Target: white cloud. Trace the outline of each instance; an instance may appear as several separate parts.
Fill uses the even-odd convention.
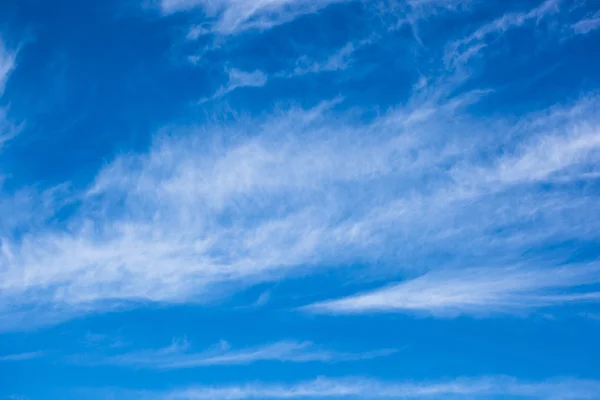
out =
[[[17,361],[23,361],[30,360],[42,357],[45,355],[45,352],[39,351],[35,351],[37,352],[28,352],[15,354],[5,355],[0,355],[0,362]]]
[[[292,71],[281,72],[276,76],[283,77],[287,77],[302,76],[307,74],[342,71],[351,67],[354,53],[359,50],[373,43],[376,39],[376,35],[371,35],[370,37],[353,42],[349,42],[345,45],[335,51],[323,60],[312,60],[309,56],[305,55],[296,60],[295,66]]]
[[[170,14],[183,11],[188,11],[200,7],[206,15],[213,19],[213,23],[208,30],[213,33],[223,35],[230,35],[251,29],[264,30],[290,21],[302,15],[316,12],[330,4],[342,0],[265,0],[261,1],[249,0],[160,0],[160,7],[163,14]]]
[[[289,384],[265,383],[246,384],[231,386],[214,386],[194,387],[162,393],[154,392],[143,392],[136,393],[131,391],[120,393],[122,398],[133,398],[179,400],[210,400],[221,399],[234,400],[257,399],[359,398],[366,399],[415,399],[424,398],[447,399],[482,399],[505,398],[571,400],[596,400],[600,391],[600,382],[592,380],[560,379],[534,382],[522,381],[513,378],[501,376],[497,377],[463,378],[445,381],[405,382],[389,382],[366,379],[357,377],[351,378],[331,379],[322,377],[315,380]]]
[[[455,271],[435,271],[407,281],[371,292],[331,301],[327,301],[307,307],[308,311],[337,314],[352,313],[387,312],[419,312],[446,317],[452,317],[464,314],[482,316],[497,313],[520,314],[533,309],[577,302],[600,301],[600,292],[585,286],[600,282],[600,268],[594,265],[562,267],[560,268],[486,268]]]
[[[217,90],[215,94],[209,98],[201,99],[200,103],[220,98],[239,88],[248,87],[263,87],[267,82],[268,76],[263,72],[258,70],[252,71],[245,71],[233,68],[228,70],[228,83]]]
[[[2,97],[7,82],[16,65],[16,51],[11,51],[7,48],[1,36],[0,39],[0,98]],[[20,129],[20,126],[16,125],[7,116],[7,107],[0,107],[0,149],[2,148],[4,143],[16,136]],[[2,183],[0,179],[0,189]]]
[[[326,60],[318,61],[310,60],[308,57],[304,56],[297,60],[294,70],[290,73],[286,74],[286,76],[299,76],[314,73],[331,72],[344,70],[348,68],[351,62],[351,56],[356,50],[356,45],[353,43],[349,43],[329,56]]]
[[[211,349],[200,352],[192,352],[190,343],[186,339],[174,341],[171,345],[165,348],[137,351],[106,357],[75,356],[69,358],[76,363],[86,365],[114,365],[156,369],[177,369],[225,365],[245,365],[263,361],[271,361],[297,363],[314,362],[335,362],[360,360],[391,355],[397,351],[389,349],[360,353],[340,353],[321,348],[309,342],[282,341],[266,345],[235,350],[225,341]]]
[[[14,70],[16,61],[16,52],[12,52],[7,49],[5,43],[0,36],[0,97],[4,93],[5,86],[12,71]]]
[[[12,121],[10,119],[7,114],[7,108],[0,107],[0,150],[6,142],[12,139],[21,131],[22,125],[17,125]],[[2,183],[0,180],[0,188]]]
[[[573,24],[572,27],[573,31],[577,34],[584,35],[589,33],[595,30],[600,28],[600,10],[592,15],[586,18],[580,20]]]
[[[538,6],[528,11],[524,12],[508,13],[480,27],[475,31],[466,37],[450,43],[446,48],[445,61],[447,65],[453,68],[458,68],[467,63],[467,61],[480,52],[480,50],[487,46],[487,40],[490,36],[499,35],[511,29],[520,27],[530,22],[538,22],[551,15],[558,13],[561,0],[546,0]]]
[[[437,105],[430,102],[412,103],[370,122],[358,122],[351,113],[344,118],[332,111],[335,102],[310,109],[289,109],[261,119],[241,119],[231,124],[196,127],[172,136],[160,135],[148,153],[123,155],[104,167],[86,193],[48,202],[47,213],[66,203],[78,206],[63,229],[31,224],[21,238],[12,238],[10,229],[4,233],[0,258],[0,318],[4,329],[22,329],[33,322],[52,323],[84,313],[130,306],[139,302],[204,302],[259,282],[353,262],[384,261],[390,265],[398,263],[400,253],[409,255],[395,273],[431,265],[433,253],[452,251],[455,267],[474,258],[513,262],[522,251],[551,241],[596,238],[600,225],[598,199],[572,184],[597,166],[599,141],[595,98],[583,99],[573,105],[524,116],[515,124],[503,120],[479,122],[462,113],[462,104],[470,104],[469,94]],[[561,186],[549,191],[538,190],[536,184],[561,178]]]

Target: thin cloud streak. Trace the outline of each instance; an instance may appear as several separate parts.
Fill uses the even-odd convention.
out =
[[[5,87],[11,73],[14,69],[16,65],[16,52],[13,52],[8,49],[7,48],[1,36],[0,37],[0,97],[4,92]]]
[[[522,314],[534,309],[571,303],[600,302],[600,291],[594,291],[594,284],[600,283],[600,267],[594,265],[556,268],[492,268],[470,269],[458,271],[434,271],[417,278],[371,292],[355,295],[337,300],[327,301],[308,306],[304,309],[310,312],[336,314],[348,314],[382,312],[420,312],[442,317],[455,317],[461,315],[488,316],[495,314]]]
[[[47,352],[39,351],[33,352],[27,352],[15,354],[4,355],[0,355],[0,362],[19,361],[25,361],[40,358],[45,356]]]
[[[80,365],[114,365],[138,368],[161,369],[177,369],[232,365],[246,365],[264,361],[286,362],[293,363],[320,362],[330,363],[362,360],[392,355],[398,350],[387,349],[361,353],[340,353],[320,348],[309,342],[282,341],[262,346],[247,348],[238,350],[232,349],[226,341],[213,348],[202,352],[192,352],[190,343],[186,339],[174,341],[171,345],[165,348],[138,351],[106,357],[71,356],[69,360]]]
[[[447,65],[457,69],[487,46],[486,39],[490,36],[495,35],[499,35],[511,29],[518,28],[529,22],[534,21],[537,23],[547,17],[558,13],[561,2],[561,0],[547,0],[538,6],[526,12],[514,13],[508,13],[497,19],[480,27],[471,34],[466,37],[450,43],[446,48],[445,61]]]
[[[592,380],[564,379],[555,379],[535,382],[521,381],[511,377],[494,376],[475,378],[461,378],[446,381],[412,382],[389,382],[366,379],[360,377],[333,379],[323,377],[310,381],[289,384],[265,383],[246,384],[227,386],[200,386],[174,390],[169,392],[144,392],[124,391],[119,393],[122,397],[133,398],[179,400],[214,400],[219,399],[234,400],[257,399],[321,399],[326,398],[401,399],[417,399],[426,398],[445,399],[502,398],[571,400],[597,400],[600,389],[600,382]]]
[[[16,61],[17,51],[13,51],[8,49],[1,35],[0,36],[0,98],[2,98],[8,81],[16,66]],[[10,120],[7,114],[8,108],[6,107],[0,107],[0,150],[5,143],[16,136],[20,130],[21,127]],[[2,177],[0,174],[0,190],[2,187]],[[0,197],[0,204],[2,200]]]
[[[262,31],[291,21],[302,15],[314,13],[331,4],[343,0],[268,0],[264,1],[242,0],[220,0],[216,1],[202,0],[160,0],[160,11],[166,15],[200,8],[212,21],[205,31],[220,35],[232,35],[249,30],[255,30]]]
[[[228,83],[217,90],[215,94],[209,98],[204,98],[199,101],[200,104],[223,97],[235,90],[239,88],[248,87],[253,87],[255,88],[264,86],[267,82],[268,76],[261,71],[257,70],[249,72],[233,68],[228,70]]]

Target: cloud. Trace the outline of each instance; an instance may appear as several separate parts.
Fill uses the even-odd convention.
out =
[[[41,351],[37,351],[35,352],[28,352],[15,354],[5,355],[0,355],[0,362],[17,361],[23,361],[30,360],[38,358],[45,356],[46,353]]]
[[[493,92],[478,88],[468,91],[448,82],[445,72],[438,78],[418,80],[406,102],[376,114],[368,106],[349,109],[342,97],[305,107],[281,105],[251,117],[237,115],[224,122],[216,116],[196,126],[163,128],[146,152],[123,154],[106,163],[82,190],[73,191],[68,183],[43,191],[24,187],[13,196],[0,197],[2,215],[0,235],[0,323],[1,329],[25,329],[33,324],[52,324],[89,313],[127,309],[151,302],[205,304],[256,284],[356,265],[385,265],[390,277],[413,276],[438,270],[463,271],[475,265],[490,270],[498,265],[534,265],[555,271],[570,256],[569,250],[545,256],[530,256],[562,242],[578,243],[597,240],[600,229],[599,198],[589,187],[597,183],[600,148],[599,97],[591,92],[574,101],[527,113],[483,115],[472,112],[472,106]],[[553,13],[556,3],[550,2],[521,14],[508,14],[457,43],[456,51],[483,43],[488,36]],[[228,69],[229,80],[213,97],[223,96],[237,88],[265,86],[268,78],[264,72]],[[337,62],[320,64],[312,72],[345,65]],[[352,43],[338,53],[347,56],[359,46]]]
[[[268,289],[259,295],[257,299],[253,304],[252,306],[255,307],[261,307],[265,305],[270,301],[271,297],[271,293]]]
[[[281,72],[276,75],[279,77],[290,77],[301,76],[309,74],[317,74],[327,72],[333,72],[345,70],[351,66],[354,53],[359,50],[371,44],[376,40],[375,35],[372,35],[371,37],[357,41],[348,43],[335,51],[323,60],[314,60],[305,55],[297,59],[293,70],[289,72]]]
[[[344,70],[348,68],[350,64],[352,54],[356,51],[356,47],[354,43],[349,43],[332,54],[325,61],[313,61],[304,56],[300,58],[296,61],[296,66],[292,72],[284,75],[289,77],[305,75],[311,73],[331,72]]]
[[[6,142],[14,138],[22,129],[22,125],[17,125],[8,117],[7,112],[8,111],[6,107],[0,107],[0,150]],[[0,180],[0,188],[2,184]]]
[[[38,229],[34,225],[21,237],[3,236],[0,258],[0,312],[4,329],[23,328],[27,321],[56,321],[95,311],[114,310],[149,301],[167,303],[204,302],[255,283],[355,262],[375,260],[392,264],[398,262],[398,251],[412,256],[399,271],[424,268],[438,252],[452,252],[454,259],[443,267],[456,267],[475,258],[514,262],[523,251],[556,241],[596,239],[600,221],[597,198],[578,187],[579,180],[596,169],[600,146],[595,97],[584,98],[570,106],[557,107],[520,117],[519,122],[487,121],[482,125],[464,114],[462,106],[473,101],[468,94],[435,104],[428,101],[408,104],[370,122],[356,122],[351,115],[342,119],[331,110],[337,103],[325,103],[309,109],[292,108],[263,118],[241,119],[232,124],[197,127],[177,135],[159,135],[148,153],[122,155],[103,168],[85,193],[79,193],[71,200],[52,204],[71,204],[77,207],[64,227]],[[540,190],[537,184],[560,179],[560,184],[551,190]]]
[[[380,350],[362,353],[339,353],[320,348],[309,342],[281,341],[266,345],[235,350],[231,348],[227,342],[223,342],[211,349],[200,352],[192,352],[190,344],[186,339],[174,341],[171,345],[165,348],[138,351],[106,357],[70,356],[71,361],[81,365],[115,365],[139,368],[162,369],[178,369],[225,365],[247,365],[262,361],[271,361],[297,363],[314,362],[324,362],[331,363],[345,361],[361,360],[391,355],[397,351],[390,349]]]
[[[599,28],[600,28],[600,11],[588,17],[580,20],[573,24],[572,28],[575,33],[579,35],[584,35],[589,33]]]
[[[16,59],[17,51],[10,51],[6,46],[1,36],[0,37],[0,98],[2,97],[8,80],[16,65]],[[7,111],[8,111],[7,107],[0,107],[0,149],[2,148],[3,144],[17,135],[21,127],[17,125],[8,118]],[[0,179],[0,189],[2,185],[2,183]]]
[[[579,302],[600,301],[600,291],[595,291],[588,286],[600,282],[600,267],[593,265],[558,268],[493,268],[471,269],[456,271],[437,271],[391,286],[370,292],[336,300],[319,303],[305,308],[309,311],[336,314],[368,313],[373,312],[419,312],[445,317],[452,317],[465,314],[470,315],[483,316],[500,313],[515,314],[523,313],[533,309]]]
[[[5,86],[12,71],[14,70],[16,62],[16,52],[13,52],[7,49],[5,43],[0,36],[0,96],[4,93]]]
[[[592,380],[560,379],[534,382],[522,381],[513,378],[500,376],[498,377],[462,378],[453,380],[434,382],[386,382],[355,377],[335,379],[321,377],[314,380],[291,384],[259,383],[230,386],[202,386],[178,389],[163,393],[153,392],[137,392],[129,391],[121,393],[121,397],[132,398],[180,400],[206,400],[221,399],[234,400],[257,399],[361,398],[368,399],[410,399],[429,398],[444,399],[501,398],[575,400],[596,400],[600,389],[600,382]]]
[[[487,39],[491,36],[495,36],[500,35],[509,30],[520,27],[528,23],[533,21],[537,23],[547,17],[558,13],[561,0],[546,0],[538,6],[526,12],[507,13],[500,17],[480,27],[472,33],[464,38],[452,42],[447,45],[445,52],[445,61],[447,65],[453,68],[458,68],[467,63],[467,61],[479,53],[479,51],[487,46]]]
[[[264,72],[257,70],[248,72],[233,68],[228,70],[228,83],[217,90],[215,94],[211,97],[200,100],[200,104],[204,102],[217,99],[225,96],[236,89],[246,87],[263,87],[267,82],[268,77]]]
[[[160,8],[163,14],[167,15],[199,8],[208,16],[210,20],[208,31],[221,35],[231,35],[252,29],[257,30],[266,30],[278,25],[291,21],[302,15],[314,13],[327,6],[341,0],[267,0],[263,1],[243,0],[219,0],[215,1],[203,0],[160,0]]]

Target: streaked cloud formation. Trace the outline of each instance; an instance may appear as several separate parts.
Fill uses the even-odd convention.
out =
[[[326,6],[340,0],[268,0],[264,1],[242,0],[220,0],[216,1],[200,0],[160,0],[160,8],[163,14],[170,14],[200,8],[211,20],[209,32],[222,35],[238,34],[249,29],[264,30],[291,21],[299,16],[315,12]]]
[[[1,35],[0,36],[0,99],[2,98],[7,82],[16,64],[16,51],[12,51],[8,49]],[[15,136],[18,131],[18,127],[13,122],[8,119],[6,107],[0,107],[0,150],[4,143]],[[0,189],[2,186],[2,177],[0,174]]]
[[[45,352],[39,351],[35,351],[37,352],[30,352],[14,354],[4,355],[0,355],[0,362],[17,361],[24,361],[42,357],[45,355]]]
[[[16,52],[13,52],[6,48],[6,45],[0,35],[0,96],[3,94],[6,83],[10,74],[15,67],[16,57]]]
[[[239,386],[217,386],[195,387],[163,393],[143,393],[127,392],[126,395],[131,398],[182,400],[226,399],[231,400],[256,399],[355,398],[381,399],[396,398],[410,399],[431,398],[446,399],[499,398],[551,399],[562,400],[590,400],[597,399],[600,388],[600,382],[581,380],[552,380],[540,382],[526,382],[507,377],[483,377],[481,378],[469,378],[438,382],[408,383],[387,382],[357,378],[338,379],[320,378],[310,381],[293,384],[251,384]]]
[[[234,68],[228,69],[228,81],[226,85],[219,88],[212,97],[203,99],[200,100],[200,104],[210,100],[214,100],[225,96],[238,88],[251,87],[263,87],[267,82],[268,76],[261,71],[257,70],[248,72],[249,71],[244,71]]]
[[[321,362],[332,363],[346,361],[355,361],[390,355],[396,352],[396,350],[388,349],[362,353],[342,353],[320,348],[309,342],[282,341],[266,345],[237,350],[231,348],[229,344],[223,341],[213,348],[202,352],[192,352],[190,343],[184,338],[173,342],[170,346],[163,348],[123,353],[108,357],[78,356],[69,357],[74,363],[85,365],[113,365],[157,369],[175,369],[235,365],[247,365],[262,361],[271,361],[297,363],[314,362]]]
[[[563,268],[489,268],[454,271],[438,271],[392,286],[371,292],[337,300],[320,303],[307,307],[309,311],[332,313],[399,312],[423,312],[439,316],[455,316],[463,314],[477,315],[481,316],[500,313],[521,314],[533,309],[572,303],[600,301],[600,291],[591,291],[588,285],[600,283],[600,272],[597,266],[586,265]]]
[[[394,261],[396,256],[387,249],[402,249],[413,254],[413,263],[427,262],[432,252],[452,249],[458,259],[483,254],[497,257],[497,262],[516,262],[510,256],[533,246],[575,238],[595,238],[599,225],[596,196],[581,193],[580,183],[596,170],[600,136],[594,109],[599,101],[594,97],[584,98],[569,107],[551,109],[527,116],[509,126],[503,121],[489,121],[484,128],[463,114],[457,119],[464,96],[435,105],[426,102],[398,109],[368,124],[346,124],[330,117],[332,102],[309,109],[292,109],[259,122],[241,120],[227,127],[192,128],[193,135],[180,139],[158,138],[149,154],[125,155],[106,166],[79,201],[79,210],[71,219],[68,230],[48,230],[30,233],[18,241],[3,238],[1,295],[6,301],[2,314],[10,315],[44,303],[58,308],[63,316],[125,302],[151,301],[164,302],[204,301],[213,297],[220,284],[266,281],[300,267],[318,269],[321,264],[340,265],[358,258]],[[208,130],[210,139],[197,139],[196,132]],[[551,191],[538,189],[539,183],[554,185]],[[441,137],[441,131],[458,133]],[[482,152],[498,156],[481,158]],[[285,198],[286,208],[276,206]],[[224,140],[235,131],[237,138]],[[428,186],[420,184],[427,176]],[[407,264],[403,269],[418,268]]]

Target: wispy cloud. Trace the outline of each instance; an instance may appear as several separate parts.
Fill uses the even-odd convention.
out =
[[[600,11],[599,11],[591,15],[578,21],[572,25],[572,28],[575,33],[580,35],[584,35],[589,33],[600,28]]]
[[[414,399],[425,398],[448,399],[491,399],[500,397],[505,398],[567,400],[596,400],[600,389],[600,382],[592,380],[558,379],[534,382],[522,381],[513,378],[501,377],[461,378],[447,381],[403,382],[390,382],[373,380],[356,377],[339,379],[319,378],[314,380],[292,384],[260,383],[231,386],[200,386],[160,393],[156,392],[138,392],[128,391],[119,394],[132,398],[180,400],[203,400],[224,399],[233,400],[256,399],[358,398],[371,399]]]
[[[257,299],[253,304],[254,307],[261,307],[267,304],[271,298],[271,293],[268,289],[259,295]]]
[[[342,0],[268,0],[264,1],[242,0],[220,0],[216,1],[202,0],[160,0],[160,8],[163,14],[169,14],[201,8],[204,13],[212,19],[207,31],[221,35],[229,35],[253,29],[258,30],[265,30],[293,20],[299,16],[316,12],[330,4]]]
[[[29,352],[13,354],[5,355],[0,355],[0,362],[17,361],[23,361],[30,360],[38,358],[40,358],[46,355],[46,353],[41,351],[37,351],[33,352]]]
[[[109,307],[120,307],[139,301],[179,302],[210,300],[223,284],[243,286],[263,281],[326,264],[336,266],[355,259],[396,261],[392,248],[412,254],[412,261],[422,265],[432,253],[451,250],[457,259],[480,254],[502,260],[523,250],[555,240],[595,238],[600,226],[596,196],[581,194],[577,184],[580,176],[594,172],[600,146],[595,97],[586,98],[569,107],[559,107],[522,117],[517,124],[489,121],[482,127],[462,113],[463,96],[435,106],[428,102],[412,104],[368,123],[345,122],[331,112],[332,103],[309,109],[291,109],[259,121],[241,119],[233,125],[196,128],[210,131],[209,142],[195,138],[159,138],[148,154],[123,155],[103,169],[85,194],[79,197],[78,209],[67,229],[34,231],[18,240],[3,238],[0,278],[3,317],[23,321],[24,312],[49,313],[46,319],[52,321],[54,308],[63,318]],[[562,183],[551,191],[540,191],[536,184],[560,178]],[[471,132],[468,137],[447,132]]]
[[[450,43],[446,48],[445,61],[447,65],[452,67],[457,68],[464,64],[487,46],[487,41],[491,37],[500,35],[509,30],[520,27],[527,23],[533,22],[538,23],[543,19],[559,12],[561,0],[546,0],[538,6],[525,12],[507,13],[500,17],[480,27],[468,36]]]
[[[263,87],[267,82],[268,76],[263,72],[258,70],[252,71],[245,71],[233,68],[228,70],[228,81],[226,85],[219,88],[213,96],[200,100],[200,103],[220,98],[239,88],[246,87]]]
[[[9,50],[1,36],[0,37],[0,98],[2,97],[8,80],[16,65],[16,58],[17,52]],[[14,137],[19,132],[20,127],[11,121],[8,117],[6,107],[0,107],[0,150],[4,143]],[[0,189],[2,185],[2,183],[0,179]]]
[[[597,182],[600,153],[599,97],[593,92],[575,101],[517,115],[473,115],[469,108],[491,92],[477,88],[467,91],[445,82],[446,72],[439,79],[419,80],[405,102],[375,117],[368,107],[348,109],[341,98],[304,108],[280,105],[259,115],[160,131],[147,152],[124,154],[105,164],[86,189],[74,194],[68,190],[24,191],[23,199],[0,202],[2,209],[0,267],[0,318],[2,329],[21,329],[34,323],[52,323],[86,313],[130,307],[147,302],[176,303],[185,302],[204,303],[258,283],[350,265],[381,263],[396,277],[437,270],[464,271],[466,267],[527,264],[554,269],[570,255],[532,259],[522,256],[556,243],[597,240],[600,230],[599,197],[586,187]],[[487,42],[488,36],[553,14],[557,3],[550,1],[522,14],[509,14],[448,47],[450,55]],[[229,69],[227,84],[217,91],[215,99],[241,87],[261,87],[268,81],[265,72]],[[52,217],[67,203],[71,208],[59,225]],[[340,50],[341,55],[353,54],[356,44]],[[330,67],[345,65],[337,59]]]
[[[309,342],[283,341],[261,346],[236,350],[231,348],[227,342],[223,342],[211,349],[200,352],[192,352],[191,345],[186,339],[174,341],[169,347],[124,353],[108,357],[93,357],[77,356],[69,358],[73,362],[86,365],[115,365],[139,368],[164,369],[177,369],[225,365],[245,365],[263,361],[289,362],[294,363],[317,362],[335,362],[360,360],[391,355],[398,350],[389,349],[360,353],[340,353],[321,348]]]
[[[325,60],[315,61],[306,56],[300,57],[296,62],[295,68],[290,72],[282,73],[279,75],[289,77],[300,76],[312,73],[317,73],[341,71],[346,69],[350,66],[352,59],[351,57],[356,50],[365,44],[361,43],[357,44],[350,42],[330,55]]]
[[[377,39],[375,34],[361,40],[348,42],[343,46],[332,53],[327,55],[324,59],[316,60],[305,54],[296,60],[295,67],[290,71],[284,71],[277,74],[278,77],[291,77],[329,72],[343,71],[352,66],[353,57],[354,53],[372,44]]]
[[[533,309],[577,302],[600,301],[600,291],[588,286],[600,282],[600,268],[594,265],[586,266],[571,266],[567,268],[494,268],[472,269],[457,271],[437,271],[385,288],[337,300],[323,302],[307,307],[309,311],[335,314],[381,312],[421,312],[446,317],[452,317],[464,314],[482,316],[498,313],[518,314],[527,312]]]
[[[5,43],[0,36],[0,96],[3,94],[5,87],[7,81],[11,73],[15,67],[16,61],[16,52],[8,50],[6,47]]]

